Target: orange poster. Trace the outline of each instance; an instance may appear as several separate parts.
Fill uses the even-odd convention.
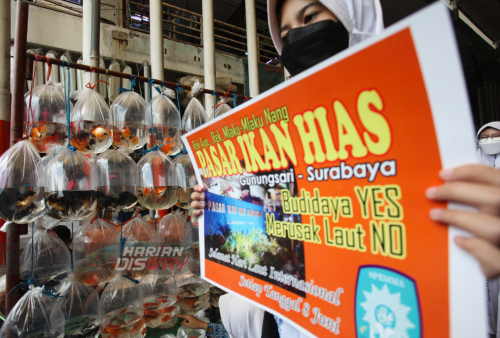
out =
[[[199,182],[207,187],[205,215],[200,222],[200,246],[203,277],[283,318],[301,330],[317,337],[333,336],[366,338],[443,337],[482,337],[485,330],[485,283],[474,261],[453,245],[450,239],[457,230],[437,224],[429,218],[429,210],[438,205],[425,198],[425,189],[441,183],[438,174],[440,169],[474,161],[475,146],[470,112],[451,25],[444,5],[436,4],[389,28],[382,34],[327,60],[314,68],[251,100],[183,137],[198,174]]]

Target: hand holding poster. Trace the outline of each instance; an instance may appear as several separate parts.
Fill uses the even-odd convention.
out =
[[[183,137],[200,182],[207,188],[204,217],[200,222],[200,250],[203,277],[287,319],[302,330],[318,337],[338,335],[345,337],[480,337],[485,331],[484,281],[475,262],[456,247],[450,240],[459,230],[438,225],[428,217],[429,209],[439,205],[425,198],[425,189],[440,184],[439,169],[475,161],[472,122],[451,27],[444,5],[435,4],[384,31],[380,36],[368,40],[322,63]]]

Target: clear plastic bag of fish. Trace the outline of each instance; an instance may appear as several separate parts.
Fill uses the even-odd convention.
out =
[[[192,239],[191,227],[182,216],[180,212],[174,212],[168,214],[162,218],[160,222],[158,223],[156,231],[158,244],[169,245],[175,250],[175,248],[182,248],[182,256],[191,255]]]
[[[145,252],[147,248],[156,246],[156,237],[155,230],[150,223],[142,219],[140,215],[137,216],[123,223],[121,236],[125,241],[123,248],[121,258],[127,258],[127,263],[133,259],[137,262],[134,264],[128,264],[125,271],[126,275],[135,278],[141,277],[147,275],[148,273],[147,261],[148,257]],[[136,260],[142,260],[143,268],[140,268],[140,263]],[[118,269],[122,270],[122,265]]]
[[[177,193],[178,185],[174,165],[168,156],[160,150],[154,150],[149,152],[141,158],[137,165],[138,171],[137,197],[140,204],[145,208],[152,210],[168,209],[174,205],[177,201]]]
[[[178,331],[177,332],[177,338],[193,338],[193,337],[197,338],[199,337],[204,338],[206,334],[206,331],[201,329],[192,329],[181,325]],[[209,323],[209,319],[203,316],[201,311],[200,313],[195,313],[195,317],[202,321]]]
[[[90,216],[96,210],[97,202],[97,193],[93,176],[95,175],[93,162],[82,152],[65,147],[56,153],[54,157],[45,165],[43,182],[45,190],[45,198],[46,214],[54,218],[64,221],[77,220],[81,220]]]
[[[114,225],[108,221],[101,218],[86,219],[80,228],[75,233],[73,239],[73,262],[75,277],[76,280],[84,285],[93,286],[110,281],[115,275],[115,267],[120,256],[120,235],[115,229]]]
[[[67,119],[66,114],[67,106],[62,84],[53,84],[50,80],[48,83],[33,88],[33,93],[29,92],[25,94],[25,100],[24,137],[29,137],[30,140],[40,153],[46,153],[55,145],[63,145],[67,138]],[[70,111],[74,108],[70,102]]]
[[[187,264],[183,265],[180,271],[175,267],[175,278],[177,286],[177,304],[180,308],[180,312],[183,314],[193,314],[201,310],[207,309],[210,304],[210,284],[203,280],[199,275],[199,271],[192,271],[194,258],[191,256],[186,257]]]
[[[44,288],[31,286],[29,290],[17,303],[11,311],[8,316],[0,331],[0,338],[20,337],[47,338],[60,338],[64,337],[64,330],[65,318],[60,306],[57,302],[55,297],[46,292]]]
[[[189,209],[192,201],[191,195],[194,191],[194,188],[197,183],[197,179],[195,173],[194,168],[188,155],[186,154],[177,156],[174,160],[175,172],[176,172],[178,188],[177,190],[178,206],[184,209]]]
[[[220,98],[218,104],[217,104],[213,118],[216,118],[228,112],[231,108],[227,103],[232,99],[221,97]]]
[[[220,296],[221,296],[227,293],[227,292],[213,285],[210,285],[210,304],[215,307],[219,307],[219,300]]]
[[[133,159],[124,151],[120,149],[117,150],[109,149],[97,157],[95,164],[97,195],[97,203],[103,208],[111,210],[126,210],[135,206],[137,202],[136,192],[137,182],[137,165]]]
[[[71,270],[71,255],[68,248],[64,242],[52,231],[43,227],[37,222],[33,229],[33,237],[28,243],[22,253],[20,259],[20,282],[27,284],[30,279],[35,286],[43,286],[48,289],[58,290],[62,282]]]
[[[141,289],[137,283],[123,276],[116,276],[106,287],[101,295],[99,303],[99,313],[102,338],[133,338],[144,337],[146,330],[144,319],[143,301]]]
[[[170,321],[174,318],[178,307],[175,304],[177,300],[176,295],[177,287],[173,276],[169,271],[158,269],[156,270],[151,270],[146,276],[142,278],[139,284],[142,290],[144,306],[144,319],[147,327],[155,328]]]
[[[89,88],[83,88],[79,94],[79,98],[72,111],[70,117],[70,144],[81,152],[98,154],[107,150],[111,145],[113,140],[112,121],[110,109],[102,96],[96,90]]]
[[[208,116],[199,100],[195,97],[200,93],[203,88],[203,84],[200,84],[199,81],[195,81],[191,91],[191,98],[189,103],[186,108],[182,120],[182,133],[184,134],[199,127],[204,124],[209,120]]]
[[[154,145],[161,146],[162,151],[166,154],[172,156],[178,154],[181,150],[182,146],[180,138],[181,118],[178,110],[176,106],[172,101],[176,96],[174,91],[166,87],[161,94],[156,96],[152,101],[154,138],[154,144],[153,143],[153,135],[150,135],[147,148],[152,149]]]
[[[73,273],[70,273],[62,285],[58,295],[57,301],[61,307],[65,317],[65,338],[80,338],[84,337],[93,338],[98,338],[100,333],[99,316],[99,297],[97,293],[92,287],[83,285],[76,281]]]
[[[148,142],[151,131],[151,127],[149,107],[142,96],[132,91],[125,91],[116,98],[111,106],[111,110],[113,118],[113,142],[115,146],[133,151],[141,148]]]
[[[19,142],[7,150],[0,158],[0,218],[6,221],[11,221],[19,223],[27,223],[32,221],[43,215],[45,207],[44,199],[45,199],[44,189],[41,185],[41,178],[37,169],[38,164],[40,157],[35,147],[27,139]]]

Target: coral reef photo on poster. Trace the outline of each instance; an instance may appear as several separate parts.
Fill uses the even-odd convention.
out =
[[[256,276],[278,286],[282,287],[298,294],[303,294],[291,285],[284,284],[277,280],[266,277],[278,274],[282,276],[292,276],[299,280],[305,279],[304,251],[303,241],[280,237],[270,236],[266,233],[266,217],[273,215],[276,221],[301,222],[301,215],[285,214],[282,205],[281,192],[284,188],[296,196],[297,190],[293,169],[271,172],[264,175],[252,175],[245,172],[241,175],[229,176],[205,180],[207,190],[206,195],[205,220],[205,254],[207,259]]]

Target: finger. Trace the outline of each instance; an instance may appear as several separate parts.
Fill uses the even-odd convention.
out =
[[[440,186],[428,188],[425,195],[430,199],[438,201],[448,201],[471,205],[478,207],[481,211],[497,215],[500,209],[500,189],[494,186],[482,184],[462,182],[449,182]]]
[[[471,254],[479,261],[482,270],[485,275],[488,279],[497,278],[500,274],[500,249],[488,242],[482,239],[476,238],[466,238],[458,236],[455,239],[456,244]]]
[[[195,185],[194,190],[195,191],[199,193],[203,193],[205,190],[203,186],[199,185]]]
[[[479,237],[496,245],[500,245],[500,220],[498,217],[490,215],[460,210],[442,209],[437,208],[430,211],[430,218],[438,222],[456,226],[472,233]]]
[[[205,200],[205,195],[206,194],[202,193],[193,192],[191,195],[191,197],[193,200],[200,201]]]
[[[195,209],[196,210],[200,210],[205,208],[205,202],[201,201],[200,202],[198,201],[192,201],[191,204],[191,208]]]
[[[194,217],[198,217],[202,215],[203,211],[204,210],[194,209],[192,212]]]
[[[496,169],[492,167],[481,165],[466,165],[451,169],[445,169],[441,171],[439,175],[443,180],[448,181],[461,181],[473,183],[478,183],[491,185],[500,186],[500,172]]]

